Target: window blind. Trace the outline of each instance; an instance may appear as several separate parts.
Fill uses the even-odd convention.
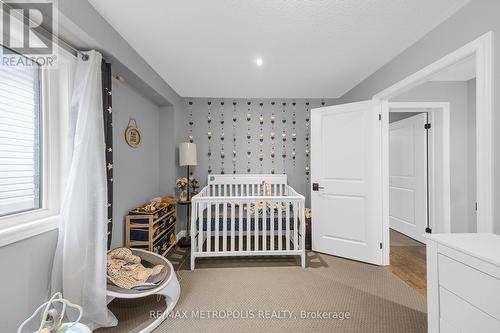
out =
[[[0,217],[18,212],[41,208],[41,159],[40,98],[39,69],[36,64],[31,66],[0,66]]]

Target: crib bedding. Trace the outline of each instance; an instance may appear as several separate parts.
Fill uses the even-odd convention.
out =
[[[241,226],[243,231],[251,230],[251,231],[264,229],[268,231],[272,230],[272,223],[270,218],[266,216],[265,227],[263,227],[264,221],[262,217],[260,217],[256,220],[254,217],[249,219],[250,225],[247,222],[247,217],[242,218],[241,224],[239,218],[235,217],[234,224],[234,230],[239,232]],[[216,225],[218,226],[219,231],[223,231],[224,229],[223,221],[222,217],[216,220],[213,216],[211,219],[210,228],[211,232],[217,230]],[[232,228],[232,224],[230,219],[228,219],[226,225],[226,230],[231,232]],[[207,231],[208,221],[205,216],[203,219],[203,231]],[[274,218],[274,230],[279,230],[279,222],[278,218]],[[281,226],[282,230],[286,230],[286,218],[282,218]],[[293,219],[289,219],[289,230],[294,230],[294,223]]]
[[[252,230],[250,231],[259,230],[271,230],[274,223],[274,230],[279,230],[279,221],[277,209],[274,209],[274,218],[269,217],[273,210],[267,208],[265,214],[266,216],[264,222],[263,210],[259,209],[256,219],[255,215],[255,211],[251,210],[249,220],[247,217],[247,208],[243,209],[241,222],[240,224],[239,211],[237,207],[234,213],[234,231],[240,231],[240,225],[243,231]],[[221,232],[224,228],[223,208],[221,204],[219,207],[219,213],[217,217],[215,215],[215,205],[212,205],[211,210],[211,217],[210,230],[215,231],[217,227]],[[231,207],[227,205],[226,216],[226,230],[232,230]],[[286,213],[282,210],[281,217],[281,226],[282,230],[287,230],[287,220]],[[207,213],[207,209],[204,209],[202,219],[203,227],[203,231],[207,231],[208,222]],[[288,219],[289,223],[288,230],[294,230],[294,221],[292,212],[291,208]],[[299,226],[300,219],[297,217],[297,223]],[[247,223],[248,220],[251,223]]]

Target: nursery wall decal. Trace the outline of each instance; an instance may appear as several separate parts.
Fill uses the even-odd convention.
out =
[[[281,156],[283,160],[282,169],[282,173],[285,174],[286,172],[286,117],[286,113],[285,115],[286,109],[286,101],[281,104],[283,105],[282,116],[282,131],[281,135],[282,143],[282,149]]]
[[[212,173],[212,145],[211,146],[212,139],[212,135],[211,124],[212,120],[211,111],[211,101],[207,101],[207,120],[208,128],[207,133],[208,149],[207,153],[208,161],[208,174]]]
[[[206,185],[207,175],[222,173],[229,174],[254,173],[275,174],[285,172],[291,185],[303,193],[309,193],[310,163],[310,110],[322,106],[321,99],[273,99],[221,98],[187,98],[184,103],[185,111],[181,112],[179,122],[185,128],[179,129],[182,134],[178,140],[186,141],[187,133],[192,136],[198,150],[198,166],[193,169],[193,176],[200,180],[200,186]],[[335,100],[326,100],[325,105],[335,104]]]
[[[224,121],[225,123],[224,114],[224,103],[222,100],[220,108],[220,136],[221,148],[220,152],[221,164],[221,174],[225,174],[224,165],[225,156],[224,143],[224,134],[225,136],[224,129]]]
[[[305,111],[306,117],[305,122],[306,126],[305,137],[305,158],[306,164],[305,168],[306,180],[309,181],[310,168],[309,163],[309,157],[310,147],[309,143],[310,131],[310,117],[309,102],[306,102],[306,113]]]
[[[259,121],[259,166],[260,174],[264,174],[263,163],[264,156],[263,153],[263,144],[264,140],[263,127],[264,120],[263,115],[263,104],[264,106],[263,102],[259,103],[260,110]]]
[[[292,164],[295,169],[296,163],[296,137],[296,104],[295,100],[292,104],[293,108],[292,115],[292,133],[291,137],[292,141],[292,149],[291,153],[292,157]]]
[[[246,121],[247,119],[247,137],[246,135],[247,141],[247,173],[251,173],[251,117],[252,119],[251,110],[251,103],[249,100],[247,103],[248,108],[247,109]]]
[[[232,126],[232,137],[233,145],[232,158],[233,170],[233,174],[236,174],[236,161],[237,157],[236,142],[236,131],[237,115],[237,111],[236,105],[237,107],[237,102],[233,102],[233,107]]]
[[[193,123],[194,125],[193,118],[193,103],[191,100],[189,103],[189,120],[188,125],[189,123],[188,139],[190,143],[192,143],[194,142],[193,129]]]
[[[272,109],[271,116],[271,131],[270,135],[271,143],[271,170],[271,174],[275,174],[275,107],[274,109],[275,101],[271,102]]]

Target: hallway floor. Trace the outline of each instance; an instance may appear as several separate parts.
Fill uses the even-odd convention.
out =
[[[419,242],[411,238],[392,229],[390,229],[390,244],[391,248],[390,257],[390,266],[387,266],[389,271],[390,271],[404,281],[410,286],[419,292],[421,295],[426,296],[426,249],[425,244]]]

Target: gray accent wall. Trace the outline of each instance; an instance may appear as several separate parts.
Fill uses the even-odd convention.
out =
[[[475,0],[466,5],[454,15],[435,28],[421,39],[385,65],[348,92],[341,99],[343,103],[372,99],[372,96],[448,54],[490,31],[494,32],[494,45],[500,45],[500,22],[498,13],[500,13],[500,0]],[[500,225],[499,212],[495,207],[500,207],[500,152],[500,145],[494,145],[494,172],[496,176],[494,180],[494,209],[495,232],[500,234]],[[494,52],[493,59],[495,66],[493,76],[495,82],[500,82],[500,52]],[[497,111],[493,113],[494,131],[494,142],[498,142],[500,138],[500,119]],[[497,104],[500,99],[500,84],[494,84],[494,111],[498,108]]]
[[[309,109],[321,107],[322,99],[231,99],[209,98],[182,98],[182,105],[183,111],[177,113],[173,116],[175,125],[175,160],[177,177],[186,177],[186,167],[178,167],[178,143],[189,141],[189,102],[192,101],[193,125],[193,139],[197,146],[198,165],[193,170],[194,177],[200,181],[201,188],[206,185],[208,172],[208,124],[207,120],[208,112],[208,101],[211,101],[211,128],[212,136],[211,143],[212,153],[211,158],[212,174],[219,174],[222,170],[222,159],[220,154],[222,147],[221,134],[222,128],[220,123],[221,101],[224,101],[224,170],[226,174],[233,174],[232,156],[233,148],[233,102],[237,102],[236,111],[237,120],[235,124],[236,138],[236,173],[247,173],[247,161],[250,160],[250,173],[271,173],[272,164],[271,149],[271,121],[272,107],[271,102],[275,102],[275,154],[274,163],[275,173],[283,173],[282,142],[283,119],[287,120],[284,127],[287,134],[285,145],[286,154],[284,170],[288,176],[288,183],[306,197],[306,205],[309,206],[309,183],[305,168],[310,162],[305,152],[306,138],[306,118],[311,118],[306,109],[306,101],[310,102]],[[296,102],[296,139],[295,143],[296,151],[295,167],[292,158],[292,128],[293,102]],[[259,158],[260,128],[260,103],[264,104],[262,109],[263,121],[263,167],[261,171]],[[172,115],[162,118],[160,133],[170,132]],[[175,182],[163,182],[162,193],[169,193],[174,189]],[[185,228],[185,213],[183,208],[179,212],[179,226],[178,231]],[[247,113],[251,114],[250,127],[250,146],[246,137],[248,128]],[[325,106],[339,104],[337,99],[324,99]],[[172,160],[166,157],[159,157],[165,163]],[[162,140],[161,146],[171,143]],[[160,148],[166,152],[172,152],[167,148]],[[247,150],[252,151],[249,160]],[[286,103],[284,113],[282,102]],[[249,112],[247,102],[251,103]],[[167,168],[160,166],[162,170]]]

